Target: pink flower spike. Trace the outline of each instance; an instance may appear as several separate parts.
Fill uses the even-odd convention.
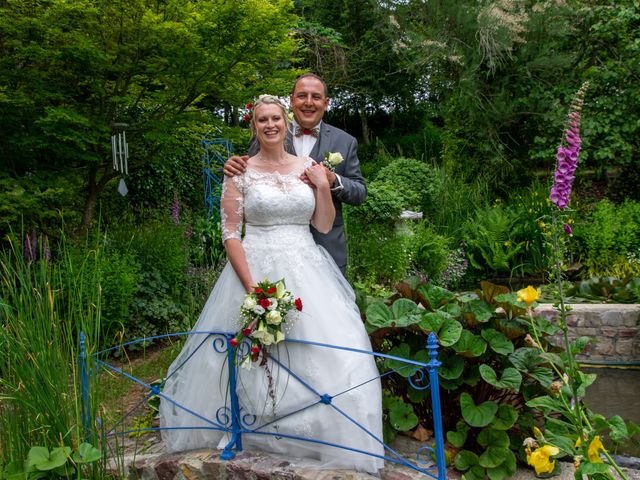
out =
[[[563,226],[563,228],[565,232],[568,236],[573,236],[573,232],[571,227],[569,224],[565,223]]]

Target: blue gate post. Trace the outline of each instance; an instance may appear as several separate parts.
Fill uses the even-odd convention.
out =
[[[231,438],[219,457],[223,460],[229,460],[235,457],[235,453],[232,449],[234,444],[237,452],[242,451],[242,443],[239,404],[236,388],[236,366],[235,362],[236,352],[236,347],[231,344],[231,340],[235,335],[226,335],[227,349],[227,357],[229,372],[229,387],[231,407]]]
[[[90,442],[92,437],[91,430],[91,418],[89,400],[89,394],[88,363],[86,349],[86,334],[82,331],[79,338],[80,348],[78,360],[82,395],[82,406],[81,411],[82,423],[84,430],[85,441]]]
[[[438,374],[438,367],[441,366],[441,362],[437,360],[438,348],[438,342],[435,334],[431,332],[428,337],[427,347],[430,358],[428,365],[430,384],[433,416],[435,443],[435,452],[438,471],[438,480],[446,480],[446,464],[444,448],[444,438],[443,433]]]

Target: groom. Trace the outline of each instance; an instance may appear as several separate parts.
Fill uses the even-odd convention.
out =
[[[329,99],[326,83],[318,76],[312,73],[306,73],[296,79],[290,98],[294,119],[291,123],[292,131],[287,136],[285,147],[289,153],[299,156],[309,156],[320,164],[327,152],[334,153],[339,152],[345,160],[336,167],[335,172],[325,168],[331,189],[336,214],[332,230],[325,235],[311,227],[312,233],[316,242],[328,251],[344,275],[346,270],[347,260],[347,250],[342,211],[342,203],[357,205],[362,204],[368,195],[364,179],[361,173],[357,151],[357,140],[346,132],[321,121],[329,104]],[[244,173],[247,157],[232,156],[225,164],[224,172],[228,177]],[[256,155],[258,148],[254,138],[249,148],[249,155]]]

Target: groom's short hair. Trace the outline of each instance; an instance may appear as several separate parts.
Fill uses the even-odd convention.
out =
[[[297,77],[293,85],[292,92],[291,90],[291,94],[292,96],[295,91],[296,86],[298,82],[298,81],[304,78],[313,78],[320,81],[322,83],[324,91],[324,94],[328,99],[329,95],[328,88],[326,82],[319,76],[311,72],[307,72]]]

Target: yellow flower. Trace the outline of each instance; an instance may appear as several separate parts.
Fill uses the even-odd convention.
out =
[[[523,301],[529,308],[540,296],[540,290],[535,288],[531,285],[523,289],[522,289],[517,292],[517,296],[518,300]]]
[[[545,473],[553,473],[555,466],[555,460],[551,460],[550,457],[558,455],[560,451],[557,447],[550,445],[545,445],[545,446],[538,448],[531,453],[527,453],[527,463],[534,468],[537,476]]]
[[[588,458],[590,463],[603,463],[598,452],[601,450],[605,451],[604,447],[599,436],[597,434],[590,443],[588,447],[587,452]]]

